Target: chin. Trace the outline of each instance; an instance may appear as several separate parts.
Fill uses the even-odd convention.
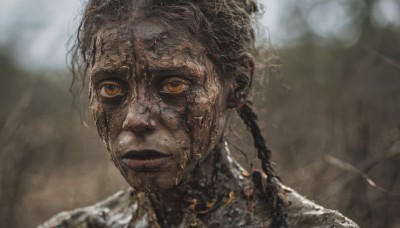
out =
[[[142,192],[163,192],[172,189],[177,186],[180,182],[180,177],[176,174],[179,172],[165,172],[165,170],[152,172],[133,172],[128,170],[127,172],[121,172],[123,176],[127,182],[135,191]]]

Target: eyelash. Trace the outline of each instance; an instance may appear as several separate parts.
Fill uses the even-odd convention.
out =
[[[108,79],[110,80],[105,80],[97,84],[97,92],[103,99],[110,100],[114,100],[119,99],[125,96],[126,94],[126,89],[123,84],[117,80]],[[116,94],[114,95],[107,94],[107,90],[106,86],[112,86],[118,90]]]
[[[191,81],[180,76],[169,76],[164,78],[160,80],[157,86],[157,91],[161,96],[170,97],[181,97],[187,94],[187,92],[190,88],[191,84]],[[117,79],[107,79],[97,83],[97,92],[102,99],[106,101],[115,101],[121,99],[127,95],[128,90],[124,84],[124,82],[121,82]],[[106,86],[113,86],[119,91],[116,91],[115,95],[111,94],[107,94]],[[113,90],[113,87],[108,89]],[[176,89],[176,91],[173,90]],[[110,92],[113,93],[113,91]]]
[[[176,76],[172,76],[162,80],[159,84],[159,93],[164,95],[175,96],[181,96],[185,94],[190,88],[191,82],[181,77]]]

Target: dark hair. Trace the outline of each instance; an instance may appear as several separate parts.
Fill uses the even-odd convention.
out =
[[[73,94],[79,93],[85,86],[86,71],[89,66],[89,60],[92,54],[91,50],[95,34],[103,24],[112,21],[121,21],[133,16],[140,17],[148,17],[155,16],[160,17],[164,20],[184,24],[188,29],[207,49],[207,55],[214,63],[218,72],[223,78],[235,76],[239,84],[250,84],[240,79],[240,75],[254,66],[254,58],[257,54],[254,32],[251,26],[251,15],[258,12],[258,7],[255,0],[138,0],[134,1],[128,0],[89,0],[83,14],[76,36],[75,42],[70,51],[71,57],[71,70],[74,76],[71,88]],[[285,213],[283,200],[279,197],[276,176],[270,164],[270,152],[262,135],[257,122],[257,117],[252,110],[249,103],[245,103],[237,112],[251,132],[262,164],[262,168],[267,176],[267,189],[265,193],[271,204],[273,216],[272,227],[285,227]]]
[[[262,189],[266,194],[267,198],[271,204],[272,212],[273,216],[272,227],[285,227],[286,225],[285,219],[286,215],[285,206],[283,201],[279,195],[277,179],[278,178],[275,174],[270,161],[271,156],[271,152],[266,145],[266,142],[257,123],[258,117],[251,108],[249,103],[245,103],[238,111],[239,115],[245,124],[249,129],[253,137],[254,143],[258,153],[258,157],[261,161],[261,166],[263,170],[267,176],[267,184],[266,189]],[[253,173],[253,179],[261,181],[263,177],[258,176],[258,173]]]
[[[164,20],[184,24],[189,30],[207,49],[208,56],[215,64],[221,75],[228,76],[235,75],[234,71],[238,74],[248,59],[253,61],[253,57],[256,53],[254,45],[254,33],[250,23],[250,14],[257,12],[257,4],[252,0],[238,0],[234,1],[224,0],[167,0],[139,0],[135,1],[121,0],[89,0],[83,14],[73,45],[70,50],[71,64],[71,70],[74,76],[74,80],[71,87],[72,92],[77,92],[84,87],[89,60],[93,43],[94,35],[103,24],[112,21],[119,21],[124,20],[133,15],[140,17],[148,17],[155,16],[160,17]]]

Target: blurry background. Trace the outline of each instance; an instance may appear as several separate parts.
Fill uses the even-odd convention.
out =
[[[264,0],[265,13],[260,18],[261,26],[267,26],[263,40],[269,40],[275,50],[265,49],[264,55],[271,60],[271,66],[257,76],[262,83],[255,83],[258,90],[255,102],[270,146],[273,151],[275,166],[285,183],[309,198],[326,207],[338,210],[357,222],[362,227],[400,227],[400,0]],[[82,123],[79,113],[72,108],[72,97],[68,90],[71,79],[65,63],[66,49],[65,44],[75,28],[82,3],[78,0],[62,1],[40,0],[0,0],[0,227],[33,227],[57,212],[89,205],[127,186],[108,158],[107,152],[100,141],[84,108],[82,108],[84,119],[91,127],[87,127]],[[240,153],[236,154],[243,163],[256,163],[245,141],[232,134],[230,139],[231,147],[248,151],[247,159]]]

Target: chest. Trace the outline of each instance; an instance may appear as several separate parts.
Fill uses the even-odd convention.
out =
[[[214,207],[211,207],[207,210],[186,210],[182,216],[182,222],[178,225],[170,225],[165,217],[166,213],[158,214],[154,207],[148,207],[151,205],[147,205],[145,210],[138,208],[139,213],[134,216],[132,226],[128,227],[176,227],[194,227],[201,228],[206,227],[210,228],[229,227],[269,227],[270,223],[270,218],[267,206],[260,199],[258,200],[251,201],[240,195],[238,198],[234,198],[223,201],[221,204]],[[180,213],[175,211],[171,211],[168,213]],[[140,213],[141,211],[145,213]]]

